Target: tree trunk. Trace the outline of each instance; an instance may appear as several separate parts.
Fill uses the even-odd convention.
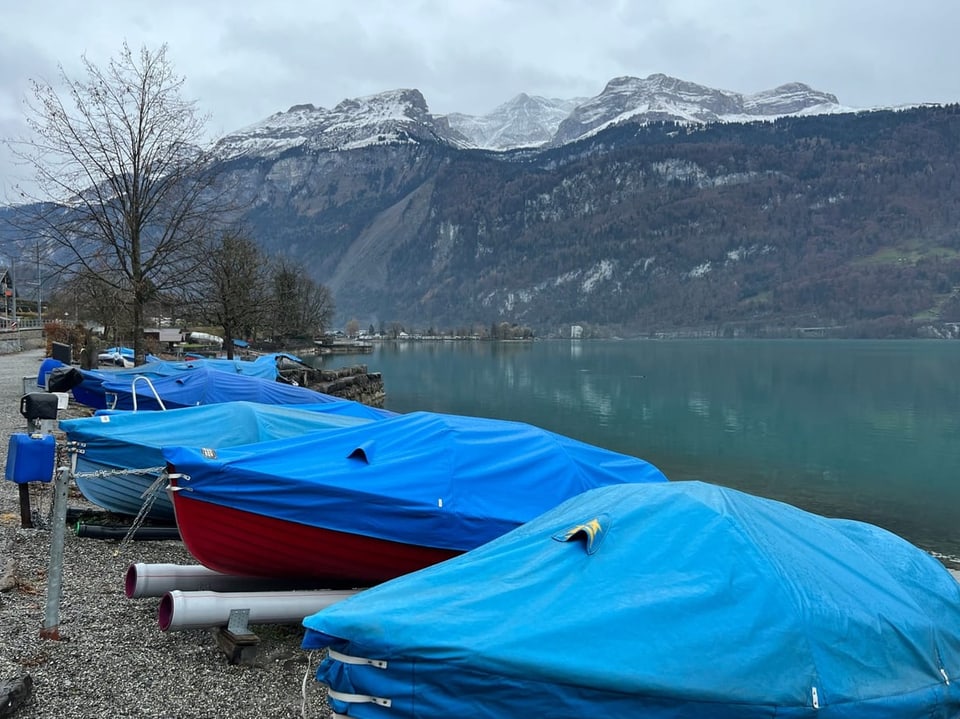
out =
[[[134,299],[133,308],[133,339],[134,363],[139,366],[145,363],[144,328],[144,303],[137,292]]]

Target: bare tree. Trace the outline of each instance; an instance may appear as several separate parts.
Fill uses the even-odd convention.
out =
[[[282,341],[296,337],[313,337],[324,332],[332,320],[335,310],[334,300],[329,288],[316,282],[308,276],[303,268],[287,258],[282,257],[275,261],[273,272],[273,295],[272,299],[273,331],[274,337]]]
[[[29,231],[68,251],[67,269],[93,275],[125,297],[130,308],[134,350],[138,363],[144,355],[144,308],[151,300],[185,284],[199,265],[200,249],[222,204],[213,188],[210,157],[201,147],[207,117],[199,116],[194,102],[181,98],[183,79],[175,74],[165,45],[154,53],[145,47],[135,55],[125,43],[119,56],[102,69],[83,57],[86,80],[73,80],[60,68],[63,95],[47,82],[32,82],[32,97],[26,101],[32,137],[9,145],[16,156],[36,173],[37,197],[22,195],[21,199],[34,201]]]
[[[53,309],[58,309],[66,316],[71,316],[78,322],[81,314],[104,325],[104,334],[118,344],[130,336],[132,323],[129,292],[116,286],[121,283],[107,281],[102,274],[82,270],[73,273],[50,298]]]
[[[237,335],[251,336],[267,316],[269,280],[266,260],[255,243],[236,230],[224,233],[209,250],[205,262],[207,275],[204,308],[209,319],[223,329],[227,357],[233,359],[233,338]]]

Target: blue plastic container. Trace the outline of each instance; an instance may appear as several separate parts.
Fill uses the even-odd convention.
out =
[[[38,434],[15,433],[10,436],[5,472],[5,478],[19,484],[31,482],[52,482],[55,460],[56,449],[54,436],[50,434]]]

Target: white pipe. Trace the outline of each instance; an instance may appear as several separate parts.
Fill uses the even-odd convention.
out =
[[[158,623],[162,632],[225,626],[229,623],[230,612],[235,609],[246,609],[250,611],[247,620],[248,624],[297,624],[306,617],[353,595],[362,590],[329,590],[219,593],[210,591],[183,592],[177,589],[163,594],[158,611]]]
[[[291,579],[251,577],[223,574],[199,565],[181,565],[161,563],[152,564],[136,563],[130,565],[125,573],[124,591],[127,598],[161,597],[167,592],[175,590],[191,591],[200,590],[231,591],[295,590],[323,588],[317,581],[299,581]]]

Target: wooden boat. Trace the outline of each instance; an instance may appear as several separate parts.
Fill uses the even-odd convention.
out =
[[[177,524],[188,550],[207,568],[226,574],[260,577],[301,578],[315,579],[330,587],[365,587],[432,565],[458,555],[460,551],[433,548],[296,523],[245,510],[193,500],[189,493],[172,492]],[[171,488],[179,487],[174,477]]]
[[[247,446],[211,450],[195,447],[165,447],[177,524],[186,547],[201,564],[219,572],[254,576],[320,578],[338,585],[367,586],[413,571],[479,546],[586,489],[618,483],[667,481],[657,468],[643,460],[589,445],[527,424],[425,412],[417,412],[345,429]]]

